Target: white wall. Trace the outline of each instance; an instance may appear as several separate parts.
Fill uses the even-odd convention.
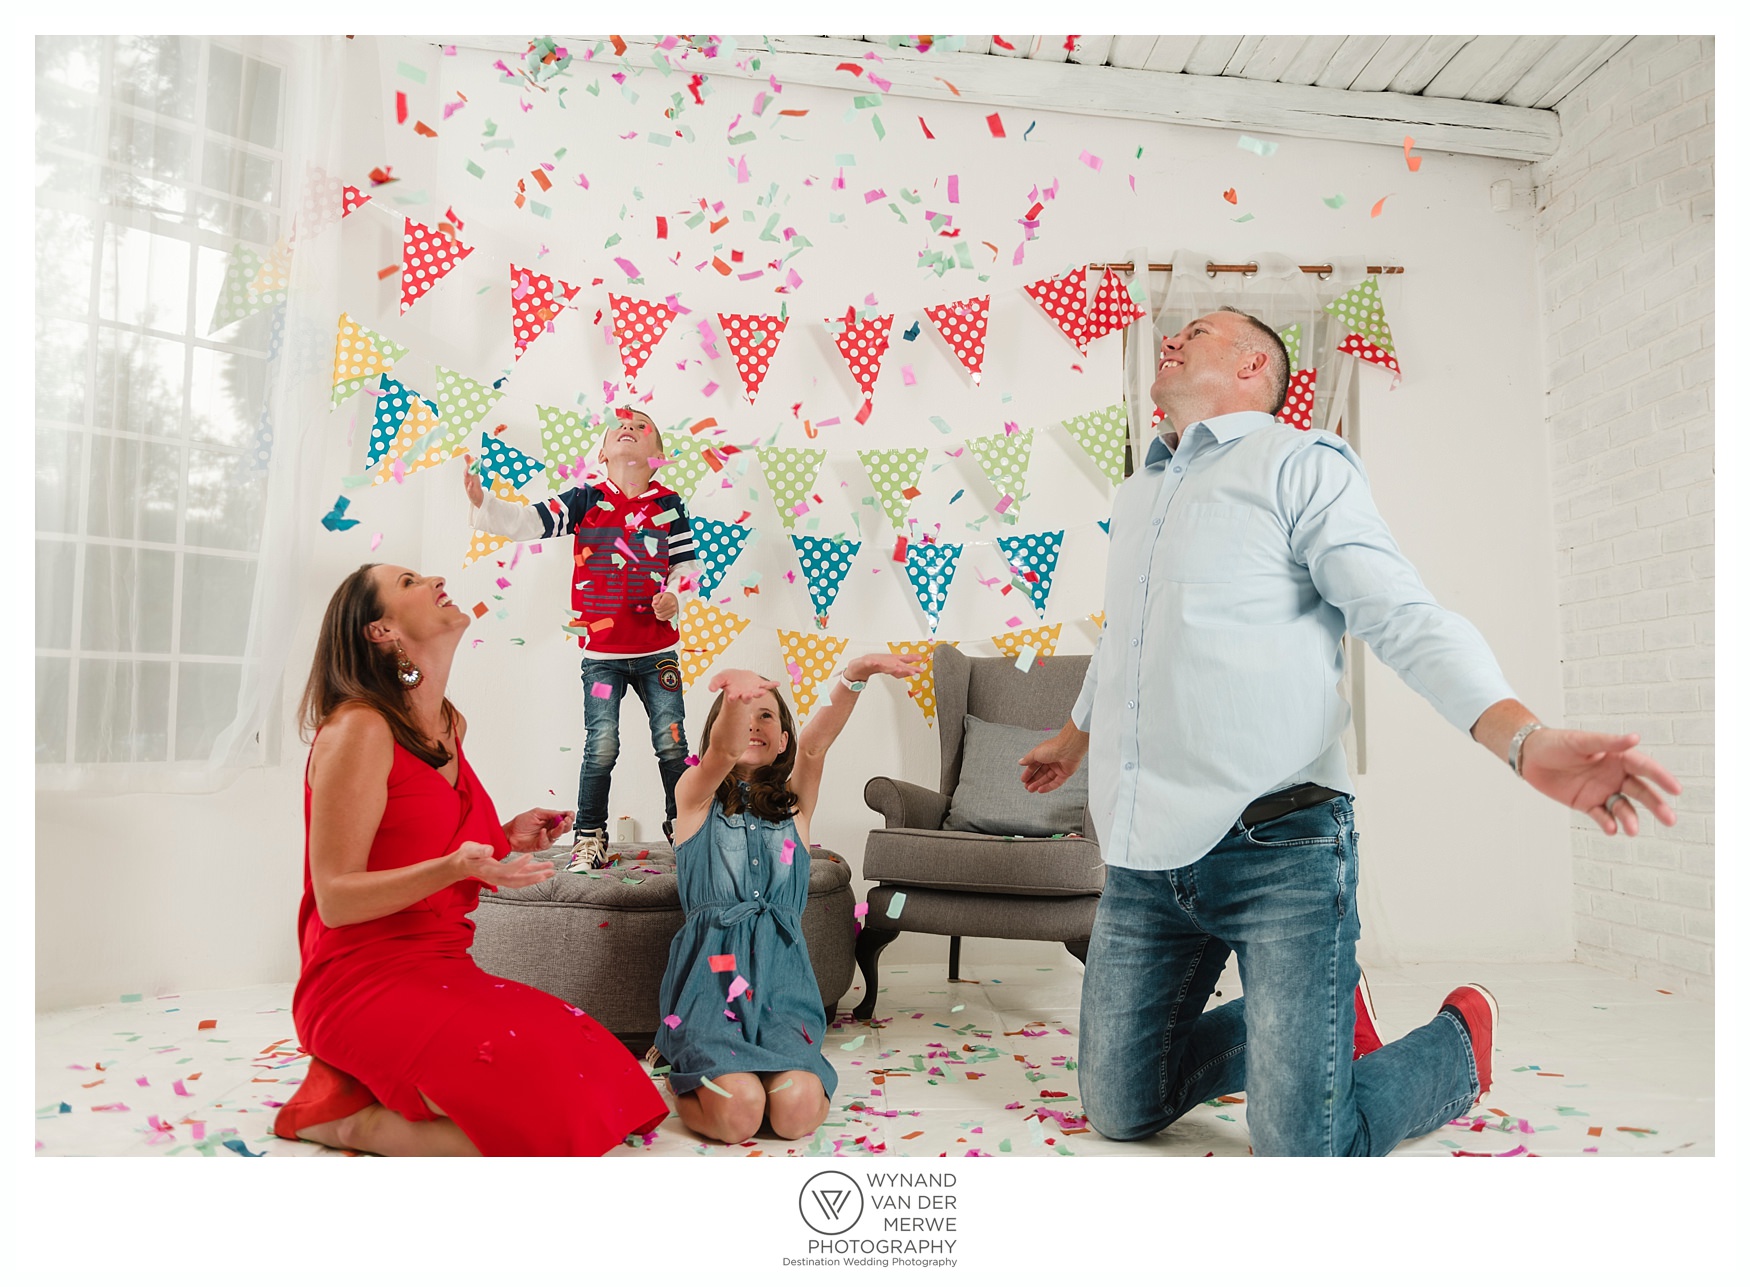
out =
[[[1538,175],[1543,207],[1538,230],[1538,258],[1547,323],[1548,397],[1565,714],[1575,726],[1641,733],[1644,745],[1683,781],[1678,826],[1633,840],[1607,837],[1576,820],[1570,829],[1578,958],[1680,991],[1709,997],[1714,975],[1714,557],[1713,38],[1635,38],[1562,105],[1563,147]]]
[[[710,97],[667,122],[658,114],[685,78],[629,77],[637,104],[579,63],[563,106],[497,86],[483,72],[496,56],[358,39],[359,82],[384,77],[361,101],[349,178],[388,161],[403,179],[380,194],[431,222],[453,205],[477,253],[403,319],[377,269],[397,258],[397,225],[368,206],[343,224],[352,313],[413,348],[396,372],[419,388],[437,361],[487,380],[510,368],[508,258],[527,259],[583,288],[578,305],[514,367],[495,415],[512,442],[538,452],[535,403],[601,406],[601,380],[618,380],[617,354],[590,318],[624,282],[615,255],[639,265],[655,298],[675,291],[692,310],[651,359],[651,413],[660,425],[715,414],[732,440],[826,447],[826,534],[861,518],[866,548],[829,624],[859,652],[925,633],[915,606],[874,550],[892,543],[886,519],[860,505],[859,445],[957,446],[1010,420],[1037,429],[1031,498],[1015,531],[1064,527],[1068,533],[1049,620],[1065,620],[1063,651],[1087,651],[1098,592],[1107,492],[1054,420],[1117,399],[1119,339],[1099,341],[1084,360],[1020,292],[1028,280],[1147,244],[1157,260],[1188,246],[1231,261],[1276,251],[1310,263],[1347,255],[1406,265],[1384,288],[1406,380],[1361,370],[1362,447],[1382,510],[1440,600],[1476,621],[1529,706],[1560,719],[1554,536],[1540,394],[1544,391],[1529,166],[1433,153],[1413,175],[1396,149],[1285,138],[1269,159],[1236,148],[1236,133],[1004,110],[1007,140],[991,139],[979,104],[884,101],[884,142],[845,92],[789,87],[755,120],[751,101],[763,82],[712,76]],[[294,976],[303,748],[288,731],[279,763],[212,797],[38,800],[38,1005],[102,1001],[119,992],[237,985]],[[1573,953],[1566,822],[1369,658],[1369,773],[1360,781],[1366,959],[1565,959]],[[369,556],[448,574],[457,600],[497,608],[469,631],[452,692],[471,720],[470,755],[504,811],[573,799],[581,732],[575,646],[564,635],[569,547],[461,568],[468,537],[458,464],[353,497],[359,528],[323,537],[287,697],[296,695],[320,606],[344,571]],[[857,863],[875,815],[860,803],[863,779],[878,772],[934,784],[937,738],[901,691],[871,689],[831,766],[813,832]],[[786,541],[769,507],[704,483],[694,512],[733,519],[745,507],[764,533],[752,566],[762,571],[761,593],[736,606],[755,623],[723,660],[782,674],[774,627],[813,628],[803,587],[782,582]],[[727,361],[674,367],[703,355],[683,325],[715,311],[773,311],[783,302],[795,320],[755,408],[744,406]],[[858,399],[818,322],[873,293],[899,319],[868,427],[853,423]],[[774,256],[784,247],[757,241],[772,183],[780,219],[814,244],[791,262],[805,282],[788,295],[695,269],[716,243]],[[915,344],[897,338],[926,305],[990,291],[993,303],[985,381],[972,387],[924,320]],[[655,835],[661,798],[636,701],[628,701],[612,806]],[[975,464],[934,453],[915,514],[953,526],[991,501]],[[974,644],[1018,610],[973,580],[964,567],[940,635]],[[937,277],[914,266],[931,239],[921,211],[948,209],[979,265]],[[370,411],[361,398],[334,415],[333,477],[358,470]],[[561,146],[547,220],[511,205],[513,183]],[[699,197],[724,202],[733,223],[719,235],[679,228],[657,243],[654,216],[696,209]],[[1021,266],[1010,264],[1032,189],[1060,184]],[[888,958],[941,960],[945,943],[905,935]],[[1487,189],[1505,177],[1521,192],[1513,212],[1491,213]],[[902,225],[872,188],[919,190]],[[1011,958],[1015,948],[972,942],[965,967]],[[988,578],[999,570],[993,548],[969,544],[966,561]],[[698,142],[653,146],[644,133],[686,127]],[[409,126],[385,116],[397,87],[411,93]],[[808,445],[799,419],[842,418]],[[428,70],[424,88],[394,76],[403,59]],[[516,148],[482,149],[486,117]],[[445,122],[440,107],[460,88],[470,102]],[[734,115],[758,140],[725,145]],[[438,140],[412,136],[413,118],[439,123]],[[687,701],[695,731],[708,704],[698,690]],[[738,185],[732,158],[746,155],[751,181]],[[947,175],[959,175],[960,204],[946,204]],[[913,364],[919,384],[903,387],[899,364]]]

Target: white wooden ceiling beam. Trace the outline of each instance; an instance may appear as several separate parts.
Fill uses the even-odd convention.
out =
[[[1315,83],[1324,72],[1345,42],[1345,37],[1339,35],[1307,36],[1302,46],[1278,78],[1285,83],[1307,85]]]
[[[1469,91],[1461,95],[1475,101],[1498,102],[1551,49],[1559,42],[1556,36],[1520,36],[1512,49],[1490,67],[1486,68]]]
[[[1144,67],[1158,37],[1150,35],[1118,35],[1113,37],[1107,60],[1110,65],[1135,69]]]
[[[1537,109],[1552,108],[1631,42],[1635,37],[1615,35],[1603,37],[1598,46],[1583,61],[1530,106]]]
[[[1194,75],[1219,76],[1225,72],[1229,62],[1241,43],[1242,37],[1235,35],[1205,35],[1200,38],[1184,67],[1183,72]]]
[[[1386,36],[1350,35],[1344,37],[1342,43],[1325,68],[1312,82],[1320,88],[1352,89],[1356,79],[1386,42]]]
[[[1154,46],[1143,66],[1148,70],[1176,73],[1184,71],[1186,64],[1201,37],[1180,35],[1157,35]]]

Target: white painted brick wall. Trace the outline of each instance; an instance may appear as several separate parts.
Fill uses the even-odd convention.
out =
[[[1534,169],[1541,203],[1538,250],[1545,334],[1566,722],[1574,727],[1640,732],[1643,745],[1683,782],[1677,827],[1645,829],[1639,839],[1605,837],[1589,822],[1572,828],[1577,958],[1692,995],[1712,996],[1714,975],[1714,457],[1714,231],[1713,227],[1714,45],[1713,37],[1638,36],[1558,106],[1564,139],[1556,157]]]

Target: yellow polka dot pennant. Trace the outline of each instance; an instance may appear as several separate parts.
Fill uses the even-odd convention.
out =
[[[511,538],[476,530],[471,533],[469,549],[463,560],[463,567],[471,565],[479,559],[502,548]],[[503,478],[493,478],[489,489],[494,496],[512,503],[527,503],[526,497],[508,480]]]
[[[1050,657],[1056,652],[1062,627],[1061,623],[1013,631],[992,637],[992,642],[1003,655],[1019,659],[1030,650],[1034,656],[1041,658]]]
[[[839,658],[847,647],[848,639],[806,632],[777,629],[777,633],[784,658],[797,718],[805,717],[815,705],[821,687],[832,675]]]
[[[338,325],[331,408],[336,408],[376,376],[388,370],[409,350],[358,323],[342,312]]]
[[[391,480],[398,481],[416,467],[412,462],[426,453],[427,445],[441,434],[443,422],[430,403],[414,394],[412,400],[413,404],[402,421],[394,439],[372,471],[371,485],[375,486]]]
[[[719,608],[700,599],[693,599],[685,605],[680,622],[681,644],[680,656],[683,692],[707,673],[717,658],[749,624],[749,620],[733,612]]]
[[[937,709],[933,673],[934,649],[940,641],[928,640],[888,642],[887,646],[893,655],[921,655],[923,659],[921,672],[908,680],[908,693],[925,717],[927,724],[933,727]],[[946,641],[952,646],[958,646],[958,641]]]

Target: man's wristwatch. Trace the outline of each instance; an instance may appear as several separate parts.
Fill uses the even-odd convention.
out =
[[[840,682],[847,688],[854,693],[859,693],[867,687],[867,681],[853,681],[849,679],[847,674],[841,672],[840,677]]]

